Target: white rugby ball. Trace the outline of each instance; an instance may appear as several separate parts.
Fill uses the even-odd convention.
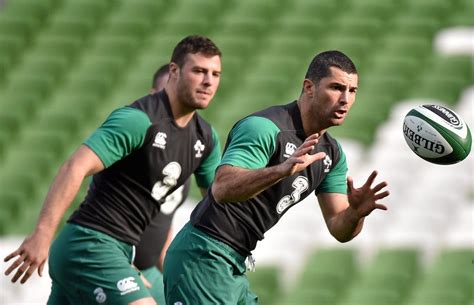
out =
[[[417,155],[427,161],[437,164],[453,164],[463,160],[469,155],[471,149],[472,141],[471,133],[465,121],[457,114],[453,111],[443,106],[437,105],[421,105],[410,110],[404,119],[403,126],[403,132],[405,140],[412,151]]]

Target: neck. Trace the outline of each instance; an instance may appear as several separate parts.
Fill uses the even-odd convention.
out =
[[[320,123],[321,121],[316,117],[314,115],[309,106],[310,105],[310,101],[306,99],[307,98],[303,95],[298,99],[297,103],[300,111],[303,128],[306,136],[309,136],[315,133],[319,133],[321,135],[326,131],[327,127],[322,126]]]
[[[165,90],[168,95],[170,105],[174,120],[176,124],[180,127],[186,127],[189,122],[192,118],[196,110],[193,108],[186,107],[184,103],[178,99],[176,91],[177,90],[173,90],[167,86]]]

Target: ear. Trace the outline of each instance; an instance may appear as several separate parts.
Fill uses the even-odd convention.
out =
[[[303,93],[308,96],[311,97],[313,96],[313,91],[315,86],[313,82],[312,81],[308,79],[304,79],[303,86]]]
[[[173,78],[176,79],[178,75],[179,71],[179,67],[176,63],[172,62],[169,65],[169,78]]]

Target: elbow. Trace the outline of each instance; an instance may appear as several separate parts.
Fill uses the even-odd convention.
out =
[[[224,195],[222,189],[217,182],[216,180],[212,185],[211,191],[212,195],[213,196],[215,201],[218,203],[222,202],[224,199]]]
[[[350,241],[355,237],[353,236],[345,236],[334,234],[331,235],[340,243],[346,243]]]

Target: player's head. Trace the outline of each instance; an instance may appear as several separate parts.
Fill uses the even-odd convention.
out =
[[[323,78],[327,77],[331,75],[331,67],[337,68],[349,74],[357,74],[357,70],[355,65],[349,57],[343,53],[339,51],[326,51],[316,55],[313,59],[308,68],[305,78],[311,80],[316,84]]]
[[[154,73],[152,82],[152,86],[150,90],[150,94],[152,94],[161,91],[165,86],[168,80],[169,76],[169,64],[164,64],[166,65],[163,65]]]
[[[356,67],[350,58],[340,51],[326,51],[315,56],[308,68],[303,85],[303,90],[302,94],[306,103],[304,110],[311,114],[312,120],[318,120],[317,124],[319,128],[324,129],[333,126],[342,124],[345,119],[346,115],[355,101],[355,97],[358,85],[358,76]]]
[[[205,56],[210,57],[216,56],[220,57],[222,56],[221,52],[211,39],[203,36],[197,35],[192,35],[186,37],[177,44],[173,51],[171,59],[171,63],[175,63],[181,68],[183,67],[186,61],[186,57],[190,54],[195,54],[200,53]]]
[[[214,96],[220,83],[221,65],[221,52],[217,46],[208,38],[203,36],[193,35],[185,38],[178,43],[173,52],[169,66],[170,72],[170,91],[173,87],[177,98],[184,106],[194,109],[203,109],[207,107]]]

